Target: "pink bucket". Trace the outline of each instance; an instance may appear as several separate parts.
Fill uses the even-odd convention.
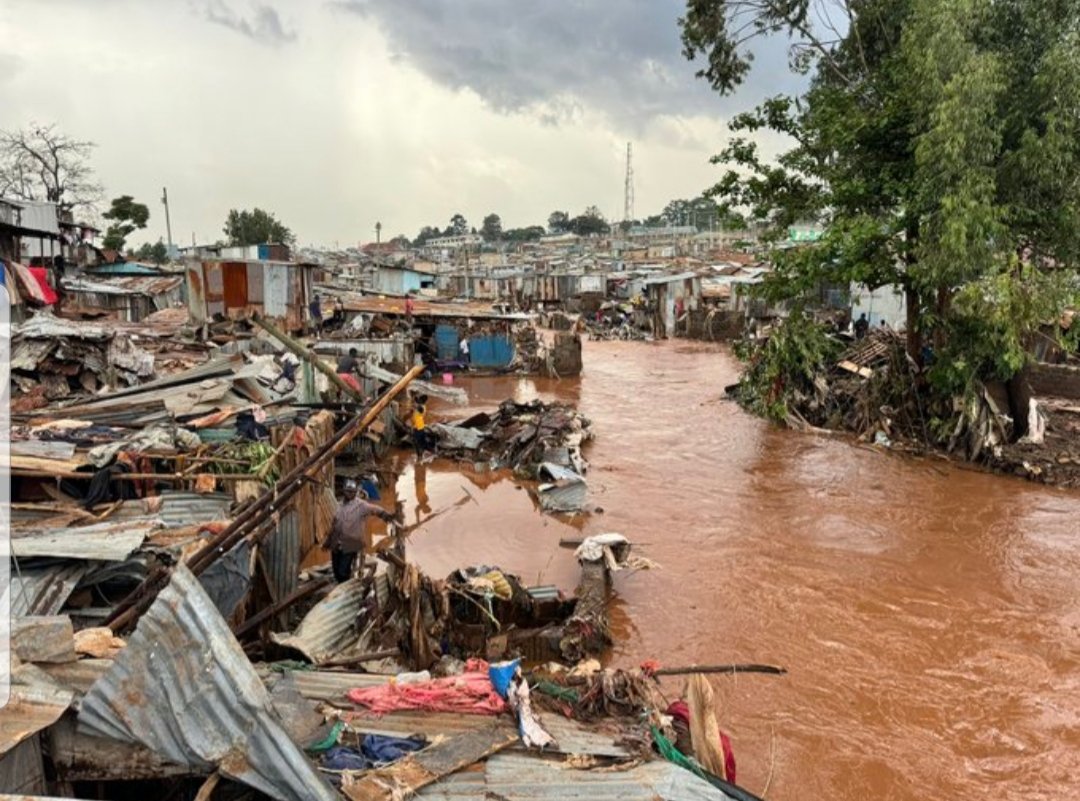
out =
[[[443,373],[442,378],[443,384],[448,385],[453,384],[454,377],[452,373]]]

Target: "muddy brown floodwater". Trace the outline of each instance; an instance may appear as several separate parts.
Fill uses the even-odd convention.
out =
[[[464,380],[475,408],[491,408],[507,397],[573,401],[593,421],[596,438],[586,449],[591,500],[606,510],[573,523],[538,513],[527,492],[504,475],[473,475],[441,460],[416,471],[403,454],[397,490],[409,517],[450,507],[413,536],[409,554],[434,576],[473,562],[495,563],[526,578],[573,589],[578,573],[570,550],[557,547],[560,536],[622,531],[662,569],[617,578],[613,614],[617,641],[611,662],[629,667],[651,657],[667,665],[759,661],[785,665],[788,676],[712,677],[739,762],[739,783],[775,801],[826,799],[895,801],[1080,798],[1080,496],[928,461],[881,455],[840,441],[773,429],[723,399],[723,387],[737,378],[738,365],[726,350],[702,343],[586,343],[584,376],[559,382],[508,377]],[[463,412],[443,407],[435,415],[447,418]]]

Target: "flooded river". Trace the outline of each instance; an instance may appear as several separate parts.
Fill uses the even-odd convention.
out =
[[[926,461],[890,457],[839,441],[772,429],[723,399],[723,387],[737,379],[738,364],[724,349],[700,343],[587,343],[584,377],[560,382],[508,377],[464,380],[475,408],[491,408],[506,397],[572,401],[592,420],[597,439],[588,446],[590,499],[605,510],[572,523],[538,513],[527,493],[504,476],[472,475],[440,460],[416,471],[405,456],[397,489],[409,519],[446,509],[412,537],[410,552],[434,576],[471,562],[495,563],[526,578],[572,589],[578,576],[571,550],[558,547],[560,537],[608,531],[623,532],[662,569],[617,578],[613,618],[617,643],[611,662],[629,666],[651,657],[667,665],[753,661],[785,665],[788,676],[713,677],[739,761],[739,783],[776,801],[826,799],[895,801],[1080,798],[1080,496]],[[461,414],[443,407],[436,416]]]

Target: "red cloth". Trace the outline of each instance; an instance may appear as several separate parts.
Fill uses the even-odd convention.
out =
[[[722,750],[725,764],[726,780],[732,784],[736,784],[736,764],[732,746],[729,738],[722,730],[720,733]],[[690,724],[690,715],[688,705],[684,700],[679,700],[670,704],[665,713],[680,720],[689,728]]]
[[[45,301],[46,305],[52,305],[56,303],[58,299],[57,294],[49,284],[47,278],[47,271],[45,267],[29,267],[27,269],[39,286]]]
[[[338,373],[338,377],[357,392],[362,393],[361,387],[356,377],[350,373]]]
[[[377,715],[403,710],[416,710],[487,715],[497,715],[507,710],[507,703],[496,691],[489,678],[486,663],[477,663],[470,660],[466,672],[460,675],[409,684],[390,683],[377,686],[350,690],[346,695],[353,703],[365,706]],[[483,672],[476,670],[480,664],[484,664]]]

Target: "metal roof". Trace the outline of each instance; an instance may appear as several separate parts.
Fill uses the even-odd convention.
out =
[[[161,276],[157,275],[147,276],[133,276],[107,277],[103,276],[95,280],[80,278],[64,279],[63,286],[66,290],[76,293],[86,293],[153,296],[166,294],[178,288],[185,279],[181,276]]]
[[[197,578],[182,564],[176,568],[171,581],[144,616],[107,673],[91,689],[80,706],[79,723],[89,733],[144,745],[169,761],[209,771],[216,768],[224,774],[280,801],[332,801],[339,798],[288,736],[272,711],[270,695]]]
[[[56,722],[69,707],[73,699],[73,693],[50,685],[47,681],[40,681],[30,678],[31,684],[13,684],[9,701],[0,714],[0,754],[5,754],[21,742]],[[13,680],[18,681],[21,676],[33,677],[38,670],[29,665],[26,669],[18,669]]]
[[[115,520],[132,520],[152,514],[159,518],[167,528],[179,528],[209,521],[225,519],[233,500],[230,495],[223,493],[210,493],[202,494],[184,491],[165,490],[156,498],[125,501],[113,514],[110,519]]]
[[[480,729],[490,724],[490,716],[428,712],[394,712],[379,716],[364,714],[359,709],[351,724],[355,729],[370,733],[394,736],[408,736],[417,732],[432,737],[439,735],[447,736]],[[631,754],[617,743],[623,738],[616,724],[613,731],[582,724],[555,714],[543,713],[542,718],[545,727],[557,741],[556,752],[566,754],[584,754],[607,757],[624,758]],[[318,671],[294,671],[291,676],[300,694],[311,700],[327,700],[337,703],[342,703],[348,691],[355,688],[378,686],[389,682],[392,677],[388,675]]]
[[[57,614],[85,574],[91,569],[91,565],[85,562],[64,562],[53,567],[20,569],[14,566],[11,571],[11,613],[12,617],[35,616],[51,616]]]
[[[162,527],[162,521],[158,518],[143,518],[131,520],[114,521],[82,527],[40,528],[25,528],[14,531],[10,540],[11,552],[15,557],[57,557],[105,561],[124,561],[155,530]]]
[[[514,753],[492,755],[484,764],[483,770],[461,771],[419,792],[418,798],[437,800],[497,798],[503,801],[568,801],[572,799],[588,801],[733,801],[730,797],[689,771],[668,762],[652,761],[627,770],[605,771],[568,769],[561,760],[550,760],[539,756]]]
[[[364,590],[362,581],[356,577],[335,587],[327,596],[314,606],[294,632],[286,635],[272,634],[272,640],[277,644],[295,649],[316,665],[329,661],[358,642],[361,635],[356,623],[363,610]]]

